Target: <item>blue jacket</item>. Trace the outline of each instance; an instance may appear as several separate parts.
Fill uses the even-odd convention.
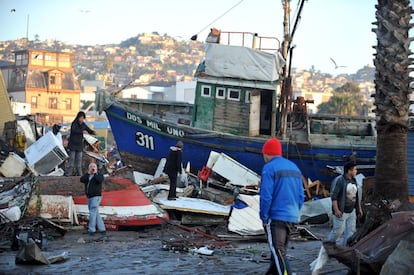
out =
[[[299,213],[304,201],[304,193],[301,170],[291,161],[280,156],[272,159],[263,167],[260,188],[260,217],[263,223],[266,224],[271,220],[276,220],[295,223],[299,221]]]

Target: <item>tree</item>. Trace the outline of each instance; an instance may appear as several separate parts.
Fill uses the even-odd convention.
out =
[[[409,49],[410,40],[409,36],[410,22],[412,10],[409,0],[400,0],[396,1],[386,0],[378,0],[376,16],[377,20],[377,28],[373,30],[377,36],[377,43],[374,64],[376,68],[375,79],[376,91],[374,97],[377,136],[377,147],[375,177],[364,181],[364,188],[368,196],[364,200],[369,201],[373,207],[368,208],[363,226],[352,236],[351,244],[356,242],[390,218],[389,206],[396,205],[395,211],[399,211],[411,209],[408,197],[408,177],[406,152],[408,124],[410,84],[412,80],[410,76],[412,61],[409,57],[411,53]]]
[[[365,112],[364,107],[361,103],[365,101],[364,97],[363,97],[357,84],[349,82],[340,87],[336,88],[333,96],[328,100],[330,101],[318,105],[318,113],[323,114],[351,115],[355,116],[359,115],[363,115]]]
[[[377,43],[374,64],[376,68],[375,81],[375,107],[377,136],[377,157],[375,175],[375,191],[377,200],[386,200],[391,201],[397,199],[402,202],[408,202],[408,178],[406,152],[409,106],[410,83],[412,79],[409,75],[411,68],[412,61],[409,57],[411,53],[409,48],[410,42],[409,36],[410,22],[412,10],[409,0],[392,1],[388,0],[379,0],[377,6],[376,21],[377,28],[373,30],[377,36]]]
[[[105,69],[106,73],[109,73],[111,70],[113,66],[113,61],[112,57],[108,55],[108,56],[105,57],[104,64]]]

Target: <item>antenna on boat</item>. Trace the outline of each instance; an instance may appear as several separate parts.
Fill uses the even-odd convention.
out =
[[[214,23],[220,19],[229,12],[244,1],[245,0],[240,0],[239,2],[234,5],[229,9],[226,11],[221,15],[215,19],[203,28],[197,33],[190,38],[194,41],[197,40],[198,34],[199,34],[210,26]]]
[[[118,90],[112,93],[115,95],[115,96],[119,94],[121,92],[126,88],[129,86],[130,86],[131,83],[135,81],[135,79],[132,80],[128,82],[128,83],[124,85]]]

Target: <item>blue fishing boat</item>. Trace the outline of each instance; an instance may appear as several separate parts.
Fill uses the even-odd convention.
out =
[[[205,166],[211,151],[222,152],[259,174],[264,164],[261,149],[265,141],[273,136],[280,138],[283,148],[283,155],[297,164],[305,178],[329,183],[336,174],[334,167],[343,165],[346,161],[355,160],[360,169],[366,176],[373,175],[375,165],[376,147],[375,118],[309,114],[305,109],[311,102],[300,97],[283,102],[286,79],[290,77],[285,74],[285,61],[277,48],[280,43],[275,39],[276,48],[272,49],[261,49],[259,45],[264,45],[263,38],[251,33],[251,44],[232,45],[229,38],[223,44],[220,37],[232,35],[213,29],[205,44],[205,59],[201,62],[196,71],[197,84],[194,104],[175,102],[128,99],[117,98],[116,93],[105,91],[98,92],[96,102],[98,110],[105,111],[111,126],[119,151],[124,162],[143,172],[150,173],[154,172],[161,158],[165,157],[170,147],[180,140],[184,142],[183,163],[189,162],[195,173]],[[245,39],[249,33],[237,33]]]

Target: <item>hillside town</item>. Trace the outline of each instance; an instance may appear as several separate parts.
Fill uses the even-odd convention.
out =
[[[68,60],[73,80],[79,87],[74,90],[77,97],[66,99],[65,106],[59,104],[51,108],[54,104],[38,104],[34,98],[17,99],[13,94],[13,89],[9,91],[16,107],[20,102],[26,106],[15,111],[20,115],[36,114],[40,122],[51,124],[56,123],[69,122],[74,114],[81,109],[88,111],[93,109],[94,91],[104,89],[124,89],[123,97],[177,101],[193,102],[195,86],[194,75],[198,65],[204,56],[204,46],[202,42],[196,41],[187,41],[154,32],[152,33],[143,33],[116,44],[87,46],[83,45],[69,45],[59,41],[48,40],[44,41],[37,39],[30,41],[24,38],[12,41],[0,41],[0,66],[7,85],[12,75],[11,71],[21,68],[23,64],[17,63],[16,52],[27,50],[38,58],[44,55],[48,52],[69,54]],[[308,112],[317,113],[319,104],[328,101],[337,88],[349,82],[357,83],[365,101],[371,102],[371,95],[374,91],[374,68],[368,65],[351,75],[341,74],[335,76],[321,72],[314,68],[293,68],[293,97],[302,96],[307,100],[313,100],[315,104],[309,105]],[[54,119],[49,116],[48,122],[44,118],[45,114],[53,114],[57,109],[68,111],[67,115]],[[53,66],[42,63],[37,63],[38,68],[50,70]]]

